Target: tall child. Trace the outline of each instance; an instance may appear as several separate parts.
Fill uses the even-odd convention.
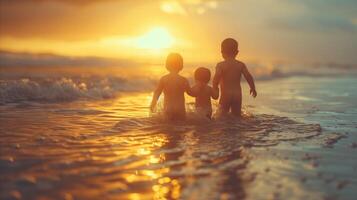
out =
[[[235,116],[241,116],[242,96],[242,91],[240,83],[241,81],[241,75],[243,74],[248,83],[250,87],[250,94],[255,98],[257,95],[253,78],[249,71],[244,63],[236,59],[236,57],[239,51],[238,48],[238,42],[231,38],[226,38],[221,44],[221,53],[224,61],[217,63],[216,70],[213,81],[213,88],[218,91],[219,91],[218,85],[220,88],[220,97],[219,101],[220,109],[219,107],[220,113],[224,115],[230,112]]]

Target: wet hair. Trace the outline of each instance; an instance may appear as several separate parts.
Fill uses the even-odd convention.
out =
[[[222,41],[221,46],[221,53],[229,57],[235,57],[237,55],[238,51],[238,43],[235,39],[231,38],[226,38],[226,39]]]
[[[171,72],[178,72],[182,70],[183,68],[183,59],[181,55],[177,53],[171,53],[167,56],[166,61],[166,69]]]
[[[209,82],[211,77],[211,73],[209,69],[203,67],[199,67],[201,68],[196,69],[194,75],[195,80],[205,83],[208,83]]]

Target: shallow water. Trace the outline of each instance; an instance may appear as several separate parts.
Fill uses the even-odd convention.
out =
[[[356,138],[357,129],[356,90],[353,86],[357,81],[353,78],[334,79],[291,78],[271,81],[258,82],[259,99],[253,100],[245,95],[245,114],[241,120],[231,119],[210,121],[197,118],[190,114],[188,122],[177,124],[164,123],[158,116],[149,116],[147,106],[150,100],[150,94],[146,92],[123,92],[118,97],[110,99],[47,103],[32,101],[7,102],[0,106],[1,140],[0,139],[1,199],[302,199],[352,199],[356,196],[357,174]]]

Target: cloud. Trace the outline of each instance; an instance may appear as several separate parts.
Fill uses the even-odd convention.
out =
[[[350,0],[346,0],[342,2],[335,0],[316,0],[312,1],[308,0],[289,0],[284,2],[285,7],[295,8],[297,7],[301,8],[295,12],[290,13],[286,15],[274,15],[267,19],[267,25],[274,29],[279,29],[291,31],[304,32],[317,32],[334,33],[338,32],[343,33],[350,33],[354,34],[357,30],[357,26],[354,20],[357,19],[357,1]]]
[[[267,25],[273,29],[277,29],[298,32],[315,32],[334,33],[338,32],[342,33],[346,33],[355,34],[357,31],[357,25],[351,20],[344,18],[339,18],[335,17],[333,18],[329,18],[314,16],[303,16],[305,17],[289,18],[291,19],[282,18],[270,19]]]
[[[99,39],[104,36],[113,35],[130,35],[137,32],[149,22],[141,19],[150,15],[150,19],[160,18],[152,13],[160,13],[158,7],[156,12],[149,10],[154,5],[136,7],[142,0],[136,1],[123,0],[117,1],[113,0],[99,1],[73,1],[43,0],[26,0],[22,1],[16,0],[0,0],[0,37],[28,38],[46,39],[61,40],[86,40]]]
[[[197,14],[203,14],[208,10],[217,8],[218,3],[216,2],[218,1],[210,0],[166,0],[161,2],[160,9],[165,13],[171,14],[186,15],[194,13]]]
[[[77,6],[83,5],[87,5],[100,3],[114,1],[126,1],[124,0],[0,0],[0,3],[7,4],[11,4],[28,3],[42,3],[57,2],[66,4],[79,5]]]
[[[164,1],[166,2],[162,2],[160,7],[162,11],[169,14],[173,14],[186,15],[187,13],[186,9],[184,8],[182,4],[177,1]]]

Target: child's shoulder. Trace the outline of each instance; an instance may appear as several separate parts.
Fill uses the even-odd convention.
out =
[[[189,80],[185,77],[181,75],[177,75],[184,81],[188,81]]]
[[[216,67],[218,67],[223,65],[227,62],[225,60],[218,62],[216,65]]]
[[[235,61],[237,64],[238,65],[245,66],[245,63],[241,61],[236,59]]]
[[[244,62],[243,62],[239,60],[236,59],[232,60],[225,60],[217,63],[216,68],[224,68],[228,66],[236,66],[243,67],[245,66]]]
[[[167,74],[163,76],[159,79],[162,81],[169,79],[170,75],[171,74]]]
[[[175,81],[184,82],[188,82],[188,79],[185,77],[179,74],[166,74],[168,75],[164,75],[161,79],[161,80],[166,81]]]

